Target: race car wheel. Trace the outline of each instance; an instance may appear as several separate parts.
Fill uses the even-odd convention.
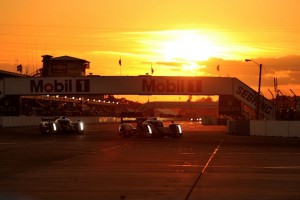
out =
[[[142,133],[143,137],[148,137],[149,138],[153,137],[153,131],[150,125],[145,125],[143,128]]]
[[[172,137],[175,138],[182,137],[182,130],[180,125],[178,124],[171,124],[170,123],[169,128],[172,132]]]
[[[85,132],[83,131],[78,131],[76,133],[79,135],[81,135]]]
[[[82,122],[77,122],[79,123],[73,123],[74,127],[73,128],[76,134],[78,135],[82,135],[84,133],[83,124]]]
[[[177,138],[182,137],[182,133],[176,133],[172,135],[173,138]]]
[[[127,123],[123,123],[125,124],[121,124],[119,127],[119,134],[123,137],[129,137],[134,134],[132,125]]]
[[[41,134],[45,134],[43,135],[47,134],[47,131],[45,127],[40,127],[40,130]]]
[[[126,138],[130,137],[130,131],[128,130],[121,130],[121,133],[120,131],[121,136]]]

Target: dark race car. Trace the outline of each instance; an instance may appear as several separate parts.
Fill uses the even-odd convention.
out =
[[[163,121],[159,120],[156,118],[148,118],[140,117],[133,120],[121,120],[121,124],[119,127],[119,134],[123,137],[129,137],[135,135],[137,135],[143,137],[166,137],[164,136],[177,138],[182,136],[182,129],[180,125],[178,124],[172,123],[167,126],[164,126]],[[132,124],[128,123],[130,122],[136,122],[136,128],[134,128]]]
[[[68,118],[64,116],[61,116],[61,117],[49,119],[43,119],[43,117],[39,127],[40,128],[40,132],[43,134],[61,133],[70,132],[78,134],[83,134],[84,132],[84,124],[82,121],[78,120],[74,122],[72,121]]]

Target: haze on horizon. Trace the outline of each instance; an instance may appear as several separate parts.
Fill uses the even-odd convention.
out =
[[[199,0],[99,0],[89,0],[85,1],[73,0],[50,1],[46,0],[37,1],[33,0],[0,1],[0,41],[1,45],[0,70],[16,71],[16,65],[21,64],[25,67],[24,72],[30,74],[41,67],[41,56],[47,54],[58,56],[67,55],[84,59],[91,61],[91,68],[86,72],[101,75],[132,75],[151,74],[151,64],[154,70],[153,75],[158,76],[166,75],[175,76],[225,76],[236,77],[256,90],[258,79],[258,67],[255,63],[243,62],[247,58],[263,64],[262,89],[264,95],[269,96],[268,88],[273,91],[273,78],[277,77],[280,90],[290,96],[289,88],[300,96],[300,24],[298,23],[300,2],[296,0],[277,1],[271,0],[248,0],[242,1],[230,0],[226,1],[214,0],[209,1]],[[121,57],[122,67],[117,63]]]

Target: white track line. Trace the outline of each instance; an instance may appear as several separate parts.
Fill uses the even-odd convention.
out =
[[[201,172],[198,176],[196,180],[189,191],[185,199],[186,200],[188,200],[191,194],[199,181],[202,175],[202,173],[203,175],[205,171],[209,165],[209,164],[218,151],[222,143],[223,143],[224,137],[222,139],[215,150],[214,151],[206,163]]]

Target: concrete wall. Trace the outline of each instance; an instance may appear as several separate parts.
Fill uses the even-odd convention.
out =
[[[40,123],[42,118],[43,117],[26,116],[0,116],[0,127],[20,127],[39,126]],[[73,121],[82,120],[85,124],[104,123],[120,123],[120,121],[121,121],[119,117],[68,117]],[[183,119],[179,118],[159,118],[160,120],[165,121],[180,121]],[[49,118],[50,119],[53,117],[44,117],[45,119]]]
[[[253,120],[251,121],[250,122],[250,135],[261,136],[267,136],[286,137],[300,137],[300,121],[272,121],[274,120],[269,121],[265,120],[261,120],[257,121],[258,120]]]
[[[35,126],[39,126],[39,125],[41,121],[42,117],[16,116],[4,116],[0,117],[0,127],[20,127]],[[81,120],[85,123],[87,124],[94,123],[105,123],[120,122],[120,118],[112,117],[70,117],[70,118],[72,121]]]
[[[249,129],[250,124],[249,120],[228,120],[227,123],[227,130],[229,134],[236,135],[247,135],[251,134],[249,132],[250,127]]]

